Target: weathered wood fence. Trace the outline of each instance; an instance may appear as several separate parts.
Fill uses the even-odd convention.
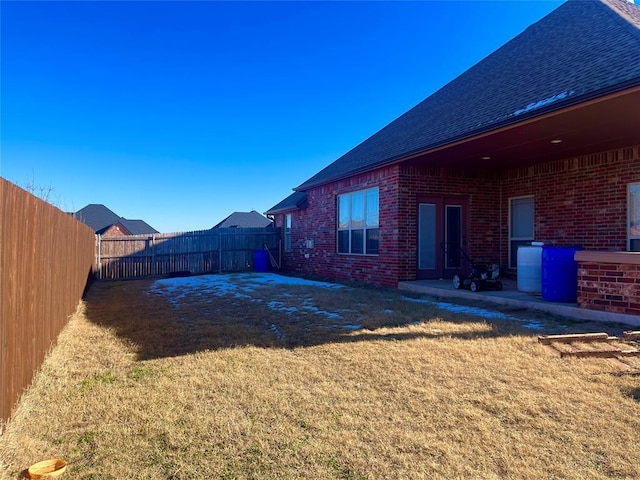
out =
[[[162,275],[179,274],[188,272],[193,274],[233,272],[249,270],[254,268],[254,252],[266,246],[276,264],[280,264],[280,241],[279,230],[228,228],[181,233],[106,237],[98,236],[96,242],[96,262],[99,278],[105,280],[130,279]]]
[[[76,309],[93,274],[95,235],[91,228],[78,221],[68,214],[34,196],[0,177],[0,434],[17,400],[31,382],[34,372],[39,368],[47,353],[56,341],[58,335]]]

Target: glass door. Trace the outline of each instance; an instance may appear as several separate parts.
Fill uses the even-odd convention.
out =
[[[450,278],[463,267],[463,252],[466,241],[466,214],[468,202],[467,197],[445,196],[438,197],[419,197],[418,202],[418,230],[417,234],[418,268],[418,278],[430,279],[443,278]]]

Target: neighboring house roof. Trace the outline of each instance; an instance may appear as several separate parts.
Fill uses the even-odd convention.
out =
[[[113,225],[118,223],[131,234],[141,234],[160,233],[142,220],[130,220],[119,216],[102,204],[90,204],[73,214],[75,218],[89,226],[98,234],[102,234]]]
[[[142,220],[133,220],[121,218],[119,222],[123,227],[133,235],[141,234],[154,233],[159,233],[159,232]]]
[[[622,0],[570,0],[530,27],[503,46],[296,188],[300,191],[403,159],[409,156],[441,147],[573,105],[640,85],[640,7]]]
[[[273,214],[282,213],[295,210],[302,209],[306,208],[307,196],[307,192],[293,192],[293,193],[273,207],[266,212],[266,214]]]
[[[235,212],[230,215],[213,227],[211,229],[222,228],[266,228],[272,226],[272,221],[253,209],[251,212]]]

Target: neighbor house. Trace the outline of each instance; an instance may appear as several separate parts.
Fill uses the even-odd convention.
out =
[[[89,226],[98,234],[102,236],[116,236],[146,234],[160,233],[142,220],[130,220],[119,216],[102,204],[89,204],[80,210],[72,214],[75,218]]]
[[[212,229],[225,228],[273,228],[273,222],[255,210],[248,212],[234,212],[223,220],[214,226]]]
[[[283,230],[284,268],[302,274],[391,286],[420,278],[448,278],[460,267],[465,255],[476,261],[498,263],[509,273],[517,274],[517,248],[536,239],[552,245],[579,245],[586,251],[580,254],[579,306],[640,315],[640,254],[627,253],[640,250],[640,7],[622,0],[569,1],[300,185],[295,192],[267,212]]]

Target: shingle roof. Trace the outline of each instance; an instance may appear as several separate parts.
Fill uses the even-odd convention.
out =
[[[120,220],[120,216],[119,216],[102,204],[90,204],[75,213],[75,218],[89,226],[96,232],[98,232],[116,223]]]
[[[74,214],[75,218],[89,226],[97,233],[101,234],[114,224],[119,223],[124,227],[132,234],[143,234],[160,233],[142,220],[129,220],[119,216],[102,204],[89,204]]]
[[[296,210],[305,208],[307,199],[307,195],[306,192],[294,192],[283,200],[268,210],[265,214],[273,214]]]
[[[254,210],[250,212],[234,212],[211,229],[220,228],[264,228],[272,226],[272,221],[268,219],[258,212]]]
[[[121,217],[120,222],[132,235],[143,234],[155,233],[159,233],[159,232],[142,220],[133,220],[122,218]]]
[[[515,123],[542,114],[635,86],[640,85],[640,8],[623,0],[569,0],[419,104],[389,124],[296,188],[300,191],[395,161],[406,157]]]

